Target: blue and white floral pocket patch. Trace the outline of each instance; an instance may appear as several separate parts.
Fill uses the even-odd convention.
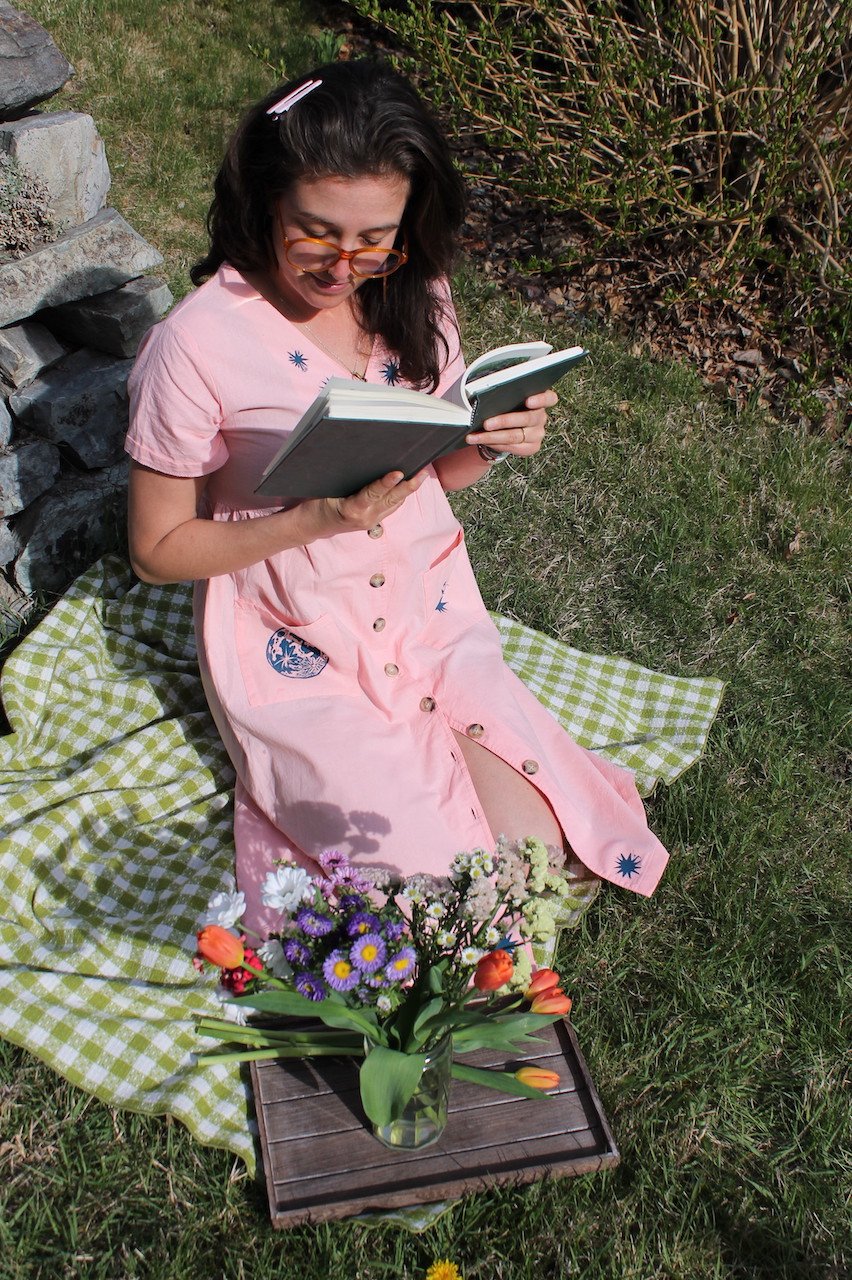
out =
[[[327,655],[286,628],[278,628],[269,638],[266,649],[266,658],[271,667],[279,674],[286,677],[298,679],[307,679],[319,676],[329,662]]]

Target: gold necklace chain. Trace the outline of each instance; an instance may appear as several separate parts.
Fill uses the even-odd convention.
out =
[[[348,363],[341,358],[339,354],[328,347],[314,332],[308,322],[297,323],[293,321],[294,327],[307,331],[310,338],[339,364],[348,371],[353,378],[362,382],[366,382],[366,369],[369,363],[370,354],[367,354],[364,372],[360,373],[350,367]],[[359,356],[363,357],[363,352],[358,351]]]

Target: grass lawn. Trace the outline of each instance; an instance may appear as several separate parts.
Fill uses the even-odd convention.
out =
[[[652,667],[725,678],[728,690],[703,761],[649,801],[649,819],[674,856],[658,892],[649,902],[607,886],[579,929],[563,942],[559,967],[574,998],[573,1020],[623,1156],[611,1173],[470,1196],[423,1236],[352,1222],[275,1234],[268,1225],[265,1193],[229,1155],[199,1147],[178,1124],[111,1111],[4,1041],[0,1049],[0,1278],[339,1280],[420,1279],[434,1258],[452,1257],[467,1280],[747,1280],[842,1280],[852,1267],[849,1116],[850,970],[852,903],[848,834],[848,633],[844,627],[849,545],[849,475],[838,446],[755,412],[733,413],[683,368],[655,363],[568,317],[544,333],[556,345],[585,341],[594,359],[567,382],[547,446],[533,462],[500,464],[478,487],[455,498],[488,605],[587,650],[619,652]],[[186,268],[200,251],[208,188],[224,136],[242,104],[271,85],[273,75],[249,46],[284,52],[294,71],[311,59],[305,24],[317,8],[264,0],[189,0],[177,7],[146,0],[29,0],[21,6],[46,25],[79,72],[60,104],[92,112],[107,143],[115,206],[163,252],[174,292],[187,291]],[[543,320],[464,267],[455,282],[469,353],[542,332]]]

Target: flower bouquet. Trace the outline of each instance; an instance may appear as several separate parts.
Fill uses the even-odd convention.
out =
[[[536,839],[513,843],[501,839],[493,855],[481,850],[456,855],[445,880],[422,875],[395,880],[384,872],[353,867],[342,854],[330,850],[319,858],[323,876],[316,878],[289,862],[268,874],[262,894],[264,904],[282,912],[282,927],[254,948],[237,926],[245,905],[241,893],[216,894],[198,934],[197,968],[210,963],[221,970],[221,991],[231,1018],[202,1018],[197,1029],[230,1045],[198,1055],[206,1061],[348,1055],[362,1059],[359,1076],[362,1104],[377,1136],[390,1146],[419,1147],[437,1139],[446,1121],[450,1077],[533,1098],[558,1085],[557,1073],[528,1065],[514,1072],[468,1066],[458,1058],[484,1047],[514,1053],[538,1042],[535,1033],[571,1009],[552,968],[533,971],[525,945],[546,939],[569,891],[558,858]]]

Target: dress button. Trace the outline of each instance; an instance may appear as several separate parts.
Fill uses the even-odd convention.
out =
[[[538,772],[539,766],[538,762],[532,759],[528,759],[522,762],[522,769],[525,774],[532,775]]]
[[[393,663],[387,663],[384,667],[385,674],[390,677],[398,676],[399,670],[397,665]]]
[[[436,703],[434,699],[430,696],[425,696],[420,703],[420,709],[425,712],[430,712],[435,709]]]
[[[481,724],[475,723],[468,726],[466,731],[468,736],[475,739],[482,737],[484,733],[484,728]]]
[[[384,532],[383,526],[380,523],[368,529],[368,536],[374,539],[382,537]]]
[[[381,632],[385,628],[386,624],[386,620],[381,617],[375,619],[372,625],[373,630],[377,632]]]
[[[385,581],[385,575],[382,573],[376,573],[369,580],[371,587],[378,588],[384,585]]]

